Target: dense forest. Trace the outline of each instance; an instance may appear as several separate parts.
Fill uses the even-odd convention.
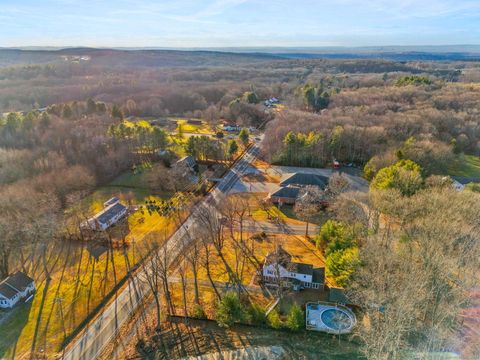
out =
[[[382,168],[402,159],[412,160],[421,166],[423,175],[445,174],[449,163],[465,154],[479,155],[480,149],[479,139],[480,66],[474,62],[398,62],[381,60],[282,59],[273,55],[194,52],[138,52],[82,49],[73,49],[54,52],[2,51],[0,73],[0,108],[3,112],[0,122],[0,180],[4,205],[14,198],[52,196],[61,208],[83,196],[96,186],[103,184],[168,145],[168,137],[163,130],[152,126],[125,128],[124,117],[162,118],[171,115],[201,118],[213,125],[223,120],[245,126],[265,126],[264,158],[277,164],[319,167],[329,166],[333,160],[366,168],[364,174],[369,180]],[[263,105],[263,100],[274,97],[281,100],[282,108],[273,111]],[[145,146],[150,151],[142,152],[131,151],[139,146]],[[19,188],[32,190],[33,195],[18,191]]]

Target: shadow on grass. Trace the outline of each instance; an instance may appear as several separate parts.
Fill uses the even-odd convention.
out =
[[[32,303],[30,300],[28,303],[19,304],[15,308],[8,310],[0,310],[0,332],[1,336],[0,343],[0,359],[14,359],[16,356],[16,349],[18,340],[24,328],[28,321]]]

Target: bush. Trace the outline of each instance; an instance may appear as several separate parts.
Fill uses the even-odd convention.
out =
[[[248,318],[250,323],[254,325],[264,326],[267,322],[267,318],[265,314],[265,309],[259,305],[255,304],[251,304],[248,309]]]
[[[327,256],[331,253],[335,251],[348,248],[355,245],[355,241],[352,235],[348,230],[345,225],[340,222],[333,220],[328,220],[323,224],[317,237],[316,238],[316,242],[317,246],[325,250],[325,255]]]
[[[266,239],[267,238],[267,234],[263,231],[262,232],[252,235],[252,239],[258,241],[262,241]]]
[[[193,309],[192,314],[193,317],[196,318],[201,319],[205,319],[207,318],[202,306],[198,304],[196,304]]]
[[[237,322],[243,321],[245,318],[245,311],[242,305],[238,296],[234,292],[229,292],[218,302],[216,310],[216,320],[219,325],[223,327],[228,327],[232,325]]]
[[[287,319],[286,324],[288,329],[292,331],[298,331],[302,329],[304,327],[305,323],[304,313],[303,312],[299,305],[295,303],[290,309]]]
[[[248,129],[244,128],[242,128],[239,134],[239,138],[243,145],[247,145],[249,140],[249,133]]]
[[[277,311],[276,310],[272,310],[267,317],[267,323],[271,328],[276,329],[280,329],[283,327],[283,323]]]
[[[429,85],[432,83],[430,79],[424,76],[412,75],[408,76],[405,76],[398,79],[395,83],[396,86],[400,86],[413,85],[417,86],[420,85]]]

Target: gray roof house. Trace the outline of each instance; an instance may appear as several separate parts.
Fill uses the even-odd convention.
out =
[[[304,173],[294,173],[279,183],[281,187],[290,186],[303,186],[314,185],[319,187],[324,190],[328,184],[328,177],[316,174]]]
[[[279,188],[275,191],[269,194],[268,198],[275,204],[279,203],[286,204],[295,204],[295,202],[298,197],[300,192],[300,188],[298,187],[294,187],[289,186],[285,187],[281,187]]]
[[[310,185],[317,186],[321,189],[325,190],[328,184],[328,177],[316,174],[306,173],[293,173],[287,177],[287,178],[280,182],[280,187],[275,191],[269,194],[268,197],[273,203],[278,204],[289,204],[294,205],[299,195],[302,188]]]
[[[34,280],[22,272],[18,271],[13,274],[9,276],[0,283],[0,308],[11,308],[17,304],[20,300],[26,298],[35,291],[35,285]]]
[[[195,168],[197,164],[195,158],[192,156],[185,156],[177,161],[175,164],[175,166],[184,166],[190,170],[190,171],[194,171]]]
[[[127,214],[128,207],[122,204],[121,204],[118,198],[114,197],[104,202],[104,208],[98,213],[89,219],[84,223],[82,225],[83,228],[88,228],[92,230],[98,230],[103,231],[107,229],[116,223]]]
[[[274,251],[270,253],[266,256],[264,264],[262,268],[262,279],[266,285],[277,286],[280,282],[283,287],[290,287],[296,290],[300,290],[301,288],[324,289],[325,272],[325,268],[315,268],[310,264],[300,263],[292,261],[292,256],[280,246]]]

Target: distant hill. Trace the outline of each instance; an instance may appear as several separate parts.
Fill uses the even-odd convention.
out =
[[[89,61],[93,65],[120,67],[186,67],[209,66],[224,66],[290,59],[316,59],[320,58],[335,59],[381,59],[397,61],[461,61],[480,60],[480,46],[474,45],[466,45],[464,46],[441,46],[407,47],[394,46],[384,47],[358,47],[284,48],[218,48],[196,49],[122,49],[70,48],[59,49],[45,48],[28,48],[22,49],[0,48],[0,67],[15,65],[42,64],[70,61],[75,62]]]
[[[129,50],[107,49],[79,48],[72,48],[53,50],[39,50],[5,49],[0,49],[0,66],[5,66],[19,64],[37,64],[67,61],[79,62],[88,61],[95,65],[104,65],[136,67],[147,67],[151,66],[160,67],[170,67],[181,66],[185,67],[194,66],[222,66],[276,60],[283,58],[277,55],[262,53],[243,53],[212,51],[158,50]]]

